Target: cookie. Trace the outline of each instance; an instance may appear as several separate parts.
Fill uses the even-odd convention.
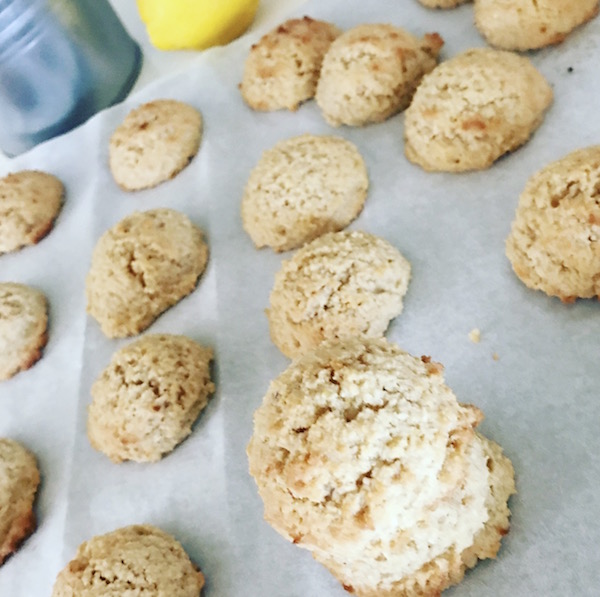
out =
[[[290,19],[262,37],[259,42],[253,45],[245,63],[242,82],[239,87],[244,101],[254,110],[269,111],[281,109],[296,110],[300,104],[314,96],[323,58],[332,41],[341,33],[333,24],[305,17],[301,19]]]
[[[463,3],[470,1],[471,0],[418,0],[421,4],[429,8],[438,8],[447,9],[454,8]]]
[[[434,595],[462,578],[465,569],[480,559],[496,556],[502,536],[508,531],[508,498],[514,491],[513,468],[498,447],[473,431],[483,416],[477,408],[459,403],[443,378],[443,368],[426,357],[415,358],[384,339],[352,338],[325,342],[293,362],[270,386],[254,418],[254,431],[247,449],[250,470],[263,500],[265,518],[283,537],[308,550],[338,578],[347,590],[361,597],[408,595]]]
[[[567,302],[580,298],[600,297],[600,208],[598,197],[600,190],[600,146],[593,146],[571,153],[563,158],[548,165],[530,178],[521,194],[510,234],[506,242],[506,253],[517,276],[530,288],[540,290],[551,296],[556,296]]]
[[[28,369],[41,358],[43,349],[47,342],[47,336],[48,310],[46,296],[41,292],[26,285],[15,283],[0,283],[0,380],[5,380],[13,376],[20,371]]]
[[[40,476],[35,458],[29,451],[16,441],[5,438],[0,438],[0,566],[36,528],[36,519],[33,507],[36,493],[40,480]]]
[[[146,103],[132,110],[114,132],[109,141],[109,166],[115,180],[122,189],[132,191],[153,187],[172,178],[189,164],[198,151],[202,135],[202,116],[194,107],[179,101],[168,99],[161,99]]]
[[[52,227],[62,205],[64,194],[64,188],[62,182],[53,175],[41,171],[26,170],[9,174],[0,180],[0,254],[15,251],[25,246],[35,244],[48,234]]]
[[[204,584],[204,576],[191,561],[180,543],[168,533],[150,525],[131,525],[100,536],[96,536],[80,545],[75,556],[58,575],[53,588],[52,597],[119,597],[128,596],[163,597],[169,595],[180,597],[198,597]]]
[[[391,320],[402,312],[403,300],[410,278],[410,264],[396,248],[381,238],[359,231],[343,231],[324,235],[301,248],[291,259],[284,261],[276,277],[270,296],[270,307],[267,312],[272,340],[287,357],[294,358],[318,345],[323,340],[355,335],[382,336]]]
[[[475,0],[474,6],[476,27],[491,45],[502,49],[523,51],[535,49],[550,45],[561,43],[572,30],[596,16],[598,12],[598,0],[537,0],[533,2],[529,0]]]
[[[192,426],[207,403],[209,396],[215,389],[210,377],[210,362],[213,356],[212,350],[204,347],[184,336],[158,334],[147,335],[117,351],[106,368],[91,387],[92,401],[89,407],[87,430],[89,439],[93,447],[102,452],[115,462],[130,460],[141,462],[157,461],[170,452],[190,434]]]
[[[86,281],[87,312],[97,320],[106,336],[113,338],[135,335],[144,330],[164,311],[192,292],[205,268],[208,257],[208,250],[201,231],[183,213],[168,209],[157,209],[144,212],[136,212],[126,217],[103,234],[98,241],[93,252],[91,265]]]
[[[258,248],[268,246],[279,252],[295,248],[328,232],[340,230],[348,225],[360,212],[365,201],[368,187],[368,175],[364,161],[356,147],[348,141],[337,137],[306,134],[281,141],[263,153],[258,163],[252,171],[245,188],[241,209],[244,228]]]
[[[441,64],[424,78],[405,114],[405,152],[408,159],[426,170],[456,172],[485,169],[503,155],[514,150],[525,143],[541,123],[545,112],[552,102],[553,92],[548,83],[528,59],[509,52],[480,48],[467,51]]]
[[[345,125],[358,126],[383,121],[407,107],[423,75],[434,68],[443,42],[439,34],[427,34],[420,40],[403,29],[387,24],[366,24],[351,29],[339,36],[331,45],[324,58],[315,96],[316,101],[326,121],[333,126]]]

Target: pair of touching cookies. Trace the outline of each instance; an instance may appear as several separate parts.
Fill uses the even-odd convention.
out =
[[[286,539],[306,549],[350,591],[360,597],[410,595],[435,595],[461,580],[465,571],[481,559],[494,558],[509,527],[508,497],[515,492],[513,467],[498,445],[474,430],[483,415],[476,407],[459,403],[442,378],[443,367],[426,357],[415,358],[384,339],[352,338],[325,342],[296,360],[272,383],[254,417],[254,431],[247,449],[250,470],[264,504],[265,519]]]
[[[306,17],[287,21],[261,38],[251,49],[245,64],[240,90],[247,105],[257,110],[297,109],[301,103],[314,97],[326,121],[335,127],[341,124],[358,126],[373,122],[380,122],[406,108],[421,77],[435,66],[436,59],[443,42],[437,34],[428,34],[421,40],[401,28],[385,24],[373,24],[361,25],[343,33],[333,24]]]
[[[498,48],[521,51],[532,50],[562,42],[568,34],[597,15],[599,6],[598,0],[538,0],[534,2],[530,0],[474,0],[475,23],[479,31],[490,44]],[[453,8],[469,0],[418,0],[424,5],[431,8]]]

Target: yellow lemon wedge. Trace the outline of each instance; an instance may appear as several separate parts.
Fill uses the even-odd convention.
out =
[[[136,0],[140,15],[145,24],[152,44],[161,50],[202,49],[217,45],[224,45],[241,35],[251,24],[258,8],[259,0]]]

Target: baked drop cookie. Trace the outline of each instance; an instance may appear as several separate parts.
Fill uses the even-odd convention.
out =
[[[132,110],[114,132],[110,139],[109,148],[109,161],[110,169],[117,184],[124,190],[133,191],[153,187],[172,178],[188,165],[198,151],[202,135],[202,116],[196,109],[186,103],[169,99],[161,99],[146,103]]]
[[[510,234],[506,243],[506,253],[516,274],[528,288],[541,290],[566,302],[580,298],[600,297],[600,146],[594,146],[576,151],[542,169],[530,178],[521,194]]]
[[[541,123],[545,112],[552,102],[553,93],[548,83],[528,59],[509,52],[479,48],[467,51],[441,64],[424,78],[405,114],[405,152],[408,159],[426,170],[456,172],[485,169],[504,154],[514,150],[526,142]]]
[[[98,241],[93,252],[91,265],[86,281],[87,312],[98,321],[105,335],[111,338],[124,337],[137,334],[144,330],[164,311],[193,291],[207,263],[208,249],[200,229],[195,226],[184,213],[168,209],[156,209],[143,212],[136,212],[126,217],[103,234]]]
[[[306,134],[281,141],[264,153],[251,173],[245,188],[241,209],[244,228],[258,249],[267,245],[277,251],[284,251],[295,248],[327,232],[340,230],[349,224],[360,212],[365,201],[368,187],[368,174],[363,158],[353,144],[339,137]]]
[[[35,244],[49,233],[62,205],[64,194],[64,186],[59,179],[48,173],[32,170],[26,170],[9,174],[0,180],[0,254],[15,251],[25,246]]]
[[[301,19],[290,19],[262,37],[259,42],[252,46],[244,67],[243,79],[240,85],[241,94],[246,103],[255,110],[269,111],[281,109],[296,110],[302,102],[314,96],[323,58],[332,41],[341,33],[333,24],[305,17]]]
[[[497,445],[473,431],[483,416],[475,407],[458,403],[452,391],[444,384],[443,367],[426,357],[412,357],[384,339],[347,338],[340,341],[327,341],[295,361],[273,382],[254,417],[254,432],[247,449],[250,469],[264,503],[265,519],[287,539],[307,549],[338,578],[346,589],[360,597],[433,596],[461,580],[466,568],[476,565],[477,559],[495,557],[509,526],[508,498],[515,491],[513,467]]]
[[[294,358],[318,345],[322,340],[355,335],[382,336],[392,319],[401,313],[410,277],[410,264],[397,249],[386,241],[373,235],[358,231],[342,231],[324,235],[301,248],[291,259],[283,262],[270,295],[270,307],[267,312],[272,340],[287,357]]]
[[[214,389],[210,376],[210,362],[213,356],[212,350],[204,347],[184,336],[158,334],[147,335],[116,352],[113,356],[110,363],[93,385],[91,391],[93,400],[89,407],[87,428],[88,436],[93,447],[102,452],[115,462],[130,460],[140,462],[157,461],[170,452],[190,434],[192,426],[205,406]]]
[[[104,535],[96,536],[80,545],[75,556],[58,575],[53,588],[52,597],[122,597],[126,596],[163,597],[169,596],[186,597],[199,597],[204,583],[204,576],[193,564],[180,543],[168,533],[150,525],[134,525],[115,530]]]
[[[33,507],[35,497],[40,480],[40,476],[35,458],[29,451],[16,441],[5,438],[0,438],[0,566],[36,528],[36,519]]]
[[[0,283],[0,380],[6,380],[20,371],[28,369],[41,358],[43,349],[47,342],[48,307],[45,295],[41,292],[26,285],[15,283]]]
[[[474,8],[476,26],[490,44],[499,48],[522,51],[534,49],[562,42],[573,29],[593,18],[598,12],[598,0],[475,0]]]
[[[358,26],[342,34],[332,43],[323,61],[315,97],[326,121],[333,126],[344,125],[359,126],[382,121],[406,108],[410,102],[413,94],[423,75],[434,68],[443,42],[439,34],[427,34],[421,41],[403,29],[387,24],[367,24]]]

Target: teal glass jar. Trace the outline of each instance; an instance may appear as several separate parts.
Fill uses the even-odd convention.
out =
[[[85,121],[98,111],[120,101],[127,95],[138,76],[142,60],[140,48],[128,34],[107,0],[0,0],[0,147],[9,157],[19,154],[45,140],[66,132]]]

